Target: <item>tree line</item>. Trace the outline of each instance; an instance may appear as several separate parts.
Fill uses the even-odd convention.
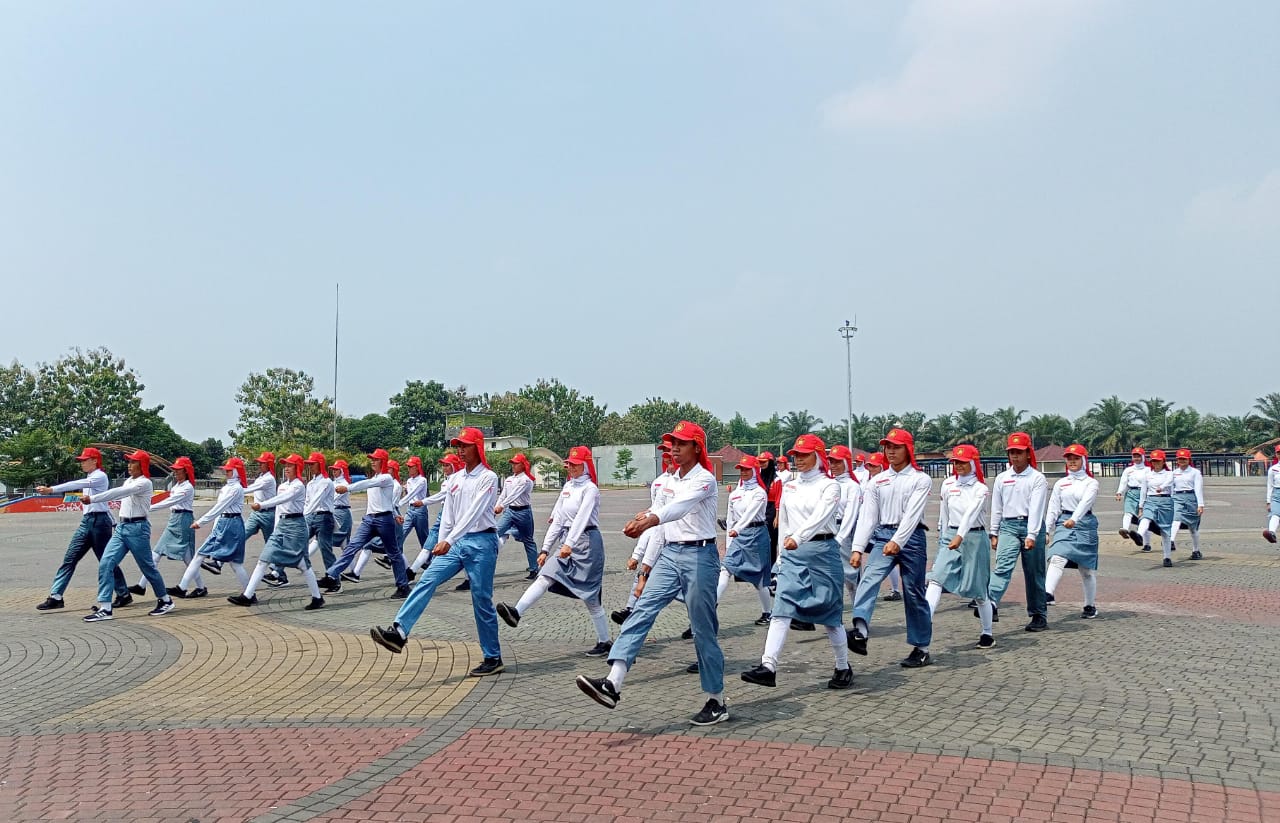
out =
[[[844,442],[850,421],[854,446],[871,449],[889,428],[901,426],[915,433],[918,452],[940,451],[961,442],[972,442],[988,453],[1002,452],[1006,433],[1027,430],[1037,446],[1080,442],[1096,453],[1124,452],[1137,445],[1235,454],[1280,435],[1280,391],[1261,396],[1243,416],[1220,416],[1159,398],[1129,401],[1113,396],[1100,400],[1076,420],[1055,413],[1033,414],[1013,406],[986,411],[971,407],[931,416],[917,410],[827,422],[804,410],[793,410],[753,423],[739,412],[726,421],[694,403],[654,397],[618,412],[556,379],[539,379],[514,391],[478,394],[432,380],[410,380],[388,400],[385,412],[335,418],[332,399],[316,394],[314,378],[301,371],[281,367],[249,374],[235,396],[240,408],[235,427],[227,431],[228,444],[215,437],[196,444],[179,436],[162,417],[163,405],[144,407],[140,376],[103,347],[87,351],[75,350],[56,361],[28,368],[16,362],[0,370],[0,481],[14,487],[76,474],[71,452],[85,442],[117,442],[169,457],[190,455],[199,474],[206,475],[232,452],[251,458],[264,449],[282,453],[318,449],[360,467],[366,452],[384,446],[403,459],[414,453],[432,467],[443,452],[446,415],[456,412],[483,412],[492,416],[495,435],[525,435],[534,445],[562,455],[574,444],[605,445],[656,442],[680,418],[704,425],[712,451],[726,444],[772,448],[789,444],[800,434],[815,432],[830,444]]]

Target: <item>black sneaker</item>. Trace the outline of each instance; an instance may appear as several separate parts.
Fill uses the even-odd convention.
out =
[[[790,625],[791,630],[796,631],[815,631],[816,627],[814,623],[792,619]]]
[[[976,645],[976,648],[983,649],[989,649],[995,645],[995,641],[993,635],[982,634]]]
[[[46,600],[36,606],[36,609],[42,611],[60,609],[64,608],[65,604],[63,599],[54,598],[50,595]]]
[[[131,594],[126,594],[122,596],[118,596],[113,600],[112,607],[115,608],[130,606],[133,602],[133,598]]]
[[[1085,606],[1082,611],[1081,619],[1095,619],[1097,616],[1097,610],[1095,606]]]
[[[1143,545],[1142,550],[1144,552],[1151,552],[1153,548],[1149,545]]]
[[[374,642],[392,652],[397,654],[401,653],[405,645],[405,638],[402,637],[394,625],[389,628],[375,627],[370,629],[370,634]]]
[[[1272,544],[1277,544],[1277,536],[1273,531],[1269,530],[1263,530],[1262,535],[1266,541]]]
[[[693,725],[700,726],[707,726],[716,724],[725,721],[729,719],[729,714],[726,706],[713,699],[709,699],[706,703],[701,711],[693,717],[690,721]]]
[[[341,591],[341,582],[327,574],[325,577],[318,581],[318,587],[327,593],[337,593]]]
[[[128,589],[132,594],[145,595],[146,591],[146,586],[144,585],[135,584],[129,586]]]
[[[307,606],[304,607],[304,610],[316,610],[322,608],[326,605],[323,597],[313,597]]]
[[[530,581],[536,580],[540,573],[536,570],[530,570],[527,574],[525,580]]]
[[[761,663],[752,668],[741,673],[740,677],[745,682],[772,688],[776,686],[776,673],[766,667]]]
[[[700,674],[700,664],[696,661],[686,667],[685,672],[691,674]]]
[[[604,657],[608,655],[612,646],[612,641],[600,641],[585,653],[588,657]]]
[[[212,560],[201,560],[201,568],[210,573],[216,575],[220,575],[222,565],[220,561]]]
[[[284,575],[277,575],[273,577],[269,575],[263,578],[263,582],[273,588],[279,588],[288,585],[289,581]]]
[[[360,576],[350,571],[345,571],[340,574],[340,581],[357,583],[361,582]]]
[[[474,677],[480,677],[497,674],[504,670],[503,662],[501,658],[484,658],[483,662],[478,666],[469,672],[469,676]]]
[[[932,661],[928,652],[921,651],[919,648],[913,648],[912,652],[904,659],[899,664],[905,668],[919,668],[931,665]]]
[[[95,606],[91,612],[83,617],[83,621],[88,623],[97,622],[108,621],[113,619],[113,612],[109,609],[102,609]]]
[[[1055,603],[1055,598],[1053,593],[1046,592],[1046,603],[1051,605]]]
[[[610,709],[615,708],[620,700],[620,695],[612,683],[606,678],[592,678],[581,675],[575,678],[575,682],[580,690],[601,705]]]
[[[992,610],[992,623],[999,622],[998,607],[993,605]],[[980,617],[980,612],[975,603],[972,613],[975,618]]]
[[[158,600],[155,608],[148,613],[148,616],[161,616],[174,610],[175,606],[174,602],[170,599],[168,600]]]
[[[1142,535],[1136,531],[1131,531],[1128,536],[1139,548],[1142,548],[1144,543]],[[1148,548],[1143,550],[1149,550],[1149,546]]]
[[[471,588],[471,583],[469,578],[465,578],[459,585],[455,587],[454,591],[469,591]]]
[[[971,599],[966,606],[967,608],[976,609],[977,605],[978,605],[976,599]],[[974,615],[977,616],[976,610]]]
[[[1125,529],[1119,529],[1118,533],[1120,537],[1127,540],[1131,538],[1130,530]]]
[[[1031,621],[1026,625],[1024,630],[1028,632],[1040,632],[1046,630],[1048,626],[1046,618],[1042,616],[1037,615],[1032,617]]]
[[[202,598],[208,596],[208,588],[201,587],[193,590],[189,595],[190,598]]]
[[[503,602],[498,602],[495,607],[497,614],[505,623],[511,627],[517,627],[520,621],[520,615],[514,606]]]
[[[235,605],[245,607],[256,605],[258,602],[257,596],[247,597],[242,593],[227,597],[228,602]]]
[[[1177,551],[1177,547],[1175,542],[1171,542],[1170,545],[1170,552]]]
[[[172,597],[175,597],[181,599],[185,599],[190,596],[187,591],[177,586],[171,586],[166,589],[166,593]]]
[[[1191,553],[1190,558],[1192,560],[1199,560],[1203,559],[1203,554],[1198,550],[1196,550]]]
[[[401,586],[397,586],[390,599],[406,599],[410,593],[411,587],[407,584]]]
[[[889,594],[884,596],[882,600],[889,602],[895,602],[900,601],[904,598],[901,593],[897,591],[891,591]]]
[[[1164,558],[1161,565],[1165,568],[1170,568],[1174,565],[1170,558]]]
[[[410,568],[406,568],[406,577],[409,582],[413,582],[416,578],[417,574],[414,570]]]
[[[374,562],[383,567],[389,570],[393,568],[391,560],[385,555],[379,555],[374,558]],[[358,583],[358,577],[356,579]]]
[[[854,628],[847,632],[847,648],[854,653],[865,657],[868,653],[867,647],[868,641],[867,637],[858,633]]]
[[[681,635],[681,640],[693,640],[693,631],[691,626],[683,631]]]
[[[771,620],[771,612],[762,612],[761,616],[754,621],[754,625],[759,626],[766,626],[770,624]]]
[[[832,677],[827,684],[829,689],[844,690],[851,688],[853,684],[853,673],[851,667],[847,667],[844,669],[835,669]]]
[[[633,609],[625,608],[624,609],[616,610],[611,613],[611,619],[615,624],[622,625],[630,615]]]

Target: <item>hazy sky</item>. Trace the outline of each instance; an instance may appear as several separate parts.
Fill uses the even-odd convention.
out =
[[[854,406],[865,413],[1007,406],[1077,415],[1102,395],[1161,396],[1208,411],[1239,414],[1280,383],[1274,375],[1280,276],[1280,3],[919,0],[915,2],[385,3],[70,3],[0,2],[0,282],[6,299],[0,357],[29,364],[103,344],[135,367],[172,425],[190,440],[223,435],[236,421],[235,391],[249,372],[283,365],[308,371],[330,392],[334,282],[343,290],[340,408],[351,415],[379,411],[408,378],[496,391],[555,376],[620,411],[650,395],[694,401],[725,417],[804,408],[832,423],[845,414],[844,346],[835,328],[856,315]]]

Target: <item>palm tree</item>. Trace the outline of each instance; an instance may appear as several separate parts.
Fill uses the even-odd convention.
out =
[[[991,429],[991,418],[974,407],[967,407],[955,413],[956,439],[951,445],[961,442],[968,442],[978,445],[983,443]]]
[[[1266,435],[1259,432],[1259,426],[1264,425],[1260,418],[1253,415],[1237,416],[1226,416],[1206,415],[1201,420],[1200,431],[1201,447],[1215,451],[1239,453],[1256,443]]]
[[[1162,444],[1166,446],[1173,442],[1177,442],[1176,438],[1170,439],[1168,433],[1168,424],[1174,404],[1159,398],[1150,398],[1139,401],[1131,406],[1135,409],[1136,422],[1141,428],[1137,435],[1143,442],[1153,444]]]
[[[1126,403],[1114,395],[1096,403],[1085,415],[1086,432],[1093,447],[1107,453],[1112,453],[1126,450],[1132,445],[1136,431],[1136,420],[1138,409],[1135,404]]]
[[[1020,430],[1023,424],[1023,418],[1028,410],[1018,410],[1013,406],[996,409],[989,417],[991,426],[996,430],[996,434],[1005,435]]]
[[[957,442],[956,429],[952,414],[940,414],[925,423],[918,435],[918,445],[921,451],[939,451]]]
[[[781,420],[782,431],[786,445],[790,445],[795,439],[804,434],[812,432],[822,424],[822,420],[810,414],[807,410],[788,412]]]
[[[1280,434],[1280,393],[1275,392],[1256,398],[1254,408],[1266,426],[1266,433],[1273,437]]]
[[[1034,448],[1040,448],[1049,444],[1066,445],[1072,443],[1076,438],[1076,434],[1073,424],[1065,417],[1055,414],[1045,414],[1031,416],[1025,422],[1024,427],[1031,436]]]

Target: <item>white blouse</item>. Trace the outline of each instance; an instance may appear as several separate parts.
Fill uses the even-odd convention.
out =
[[[156,511],[168,508],[173,508],[178,511],[191,511],[193,507],[194,495],[194,487],[190,482],[184,480],[174,485],[169,491],[169,496],[164,500],[150,504],[149,511]]]
[[[1149,469],[1144,478],[1143,490],[1140,499],[1139,508],[1143,507],[1147,498],[1153,495],[1168,495],[1172,493],[1173,473],[1168,467],[1159,472]]]
[[[1083,471],[1069,475],[1057,481],[1051,494],[1045,517],[1045,527],[1050,534],[1055,529],[1058,517],[1065,512],[1071,512],[1069,519],[1077,521],[1085,515],[1091,512],[1099,489],[1099,482],[1094,478],[1090,477]]]
[[[971,473],[963,477],[949,475],[943,482],[940,489],[939,530],[950,529],[954,530],[955,535],[963,539],[971,529],[986,528],[987,506],[989,491],[985,483],[978,482],[976,475]]]
[[[739,531],[747,527],[750,523],[763,520],[767,499],[766,491],[753,479],[742,484],[729,495],[726,522],[728,531]]]
[[[302,514],[305,506],[306,488],[301,480],[295,478],[278,485],[277,494],[264,500],[257,501],[263,509],[278,509],[277,516],[289,514]]]
[[[306,498],[304,506],[304,514],[309,516],[318,512],[331,512],[335,505],[335,499],[334,482],[327,477],[317,475],[306,484]]]
[[[779,534],[784,540],[789,537],[799,544],[809,541],[815,534],[836,532],[836,515],[840,505],[841,494],[839,484],[816,467],[784,483],[779,508]]]
[[[223,513],[239,515],[242,513],[246,489],[240,485],[238,478],[230,478],[219,491],[219,495],[213,507],[197,520],[198,524],[205,525]]]
[[[598,526],[599,489],[585,474],[566,483],[552,511],[551,522],[544,538],[543,551],[549,554],[557,553],[562,545],[567,545],[576,550],[585,549],[589,542],[585,535],[588,526]]]
[[[861,507],[863,493],[861,484],[848,475],[837,478],[841,491],[840,514],[838,518],[838,525],[837,540],[843,548],[848,549],[851,544],[853,534]]]
[[[1189,465],[1186,469],[1176,468],[1173,471],[1172,489],[1174,493],[1185,492],[1194,492],[1198,507],[1203,507],[1204,503],[1203,484],[1203,476],[1199,469]]]

